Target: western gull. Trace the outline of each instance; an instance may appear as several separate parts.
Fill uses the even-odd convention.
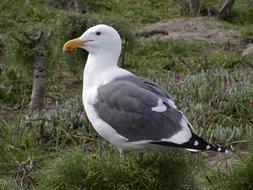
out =
[[[93,126],[99,134],[119,149],[121,157],[124,157],[124,152],[131,150],[153,150],[162,149],[166,147],[175,147],[193,150],[211,150],[221,152],[228,152],[228,149],[219,145],[210,143],[198,136],[184,114],[177,108],[170,94],[163,89],[160,85],[147,79],[137,76],[132,73],[117,66],[117,64],[121,51],[122,42],[119,33],[113,28],[107,25],[100,24],[90,28],[79,37],[68,41],[64,45],[63,50],[70,51],[76,48],[80,48],[85,49],[89,53],[84,70],[83,79],[83,94],[82,99],[87,116]]]

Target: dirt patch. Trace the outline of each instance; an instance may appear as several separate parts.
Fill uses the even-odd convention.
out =
[[[249,148],[248,142],[245,143],[237,144],[234,146],[233,147],[233,151],[231,151],[227,154],[215,152],[203,152],[203,154],[201,155],[205,160],[207,164],[207,165],[212,167],[214,166],[218,168],[223,171],[242,161],[248,156]]]
[[[191,18],[180,18],[162,21],[145,25],[140,27],[136,28],[135,33],[136,35],[145,36],[149,36],[153,38],[158,38],[163,40],[170,39],[180,39],[192,42],[195,41],[203,41],[211,43],[220,44],[228,43],[233,44],[240,44],[240,33],[234,30],[230,29],[225,29],[220,21],[214,19],[210,19],[203,17],[193,17]]]
[[[247,55],[252,54],[253,56],[253,43],[249,44],[247,46],[243,51],[243,55]]]

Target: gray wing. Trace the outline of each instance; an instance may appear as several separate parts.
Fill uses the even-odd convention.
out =
[[[148,79],[142,77],[138,77],[134,75],[130,76],[124,77],[121,78],[118,78],[117,81],[122,80],[130,82],[136,84],[138,87],[146,89],[152,92],[156,95],[163,99],[164,100],[168,99],[172,100],[172,98],[170,94],[166,91],[158,84]]]
[[[164,100],[170,97],[162,88],[147,80],[144,83],[142,78],[131,78],[122,78],[98,88],[98,99],[94,106],[100,118],[103,120],[113,128],[121,135],[125,137],[130,141],[150,140],[154,141],[158,141],[162,139],[169,138],[181,130],[182,130],[181,122],[183,117],[183,114],[169,105]],[[152,108],[157,107],[159,99],[163,101],[162,103],[166,106],[166,111],[153,111]]]
[[[144,85],[143,84],[143,88],[147,89],[151,91],[163,99],[168,99],[172,100],[172,98],[170,94],[166,91],[158,84],[152,81],[145,78],[140,77],[140,79]]]

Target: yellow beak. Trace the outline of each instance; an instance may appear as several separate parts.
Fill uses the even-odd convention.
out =
[[[76,38],[71,40],[70,40],[65,43],[63,47],[63,51],[72,51],[74,49],[84,45],[85,43],[85,41],[78,38]]]

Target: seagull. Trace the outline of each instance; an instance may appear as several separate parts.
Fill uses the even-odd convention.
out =
[[[113,28],[107,25],[100,24],[90,28],[79,37],[66,42],[63,47],[63,51],[71,51],[76,48],[80,48],[89,52],[83,75],[83,87],[82,98],[86,114],[91,123],[95,129],[100,135],[118,148],[120,153],[120,157],[124,159],[124,153],[131,150],[140,151],[165,149],[169,147],[174,147],[188,149],[193,151],[204,150],[209,150],[228,153],[228,149],[219,145],[210,143],[198,136],[184,114],[176,106],[170,94],[166,91],[158,84],[146,78],[139,77],[128,71],[119,67],[117,64],[121,51],[122,42],[119,33]]]

